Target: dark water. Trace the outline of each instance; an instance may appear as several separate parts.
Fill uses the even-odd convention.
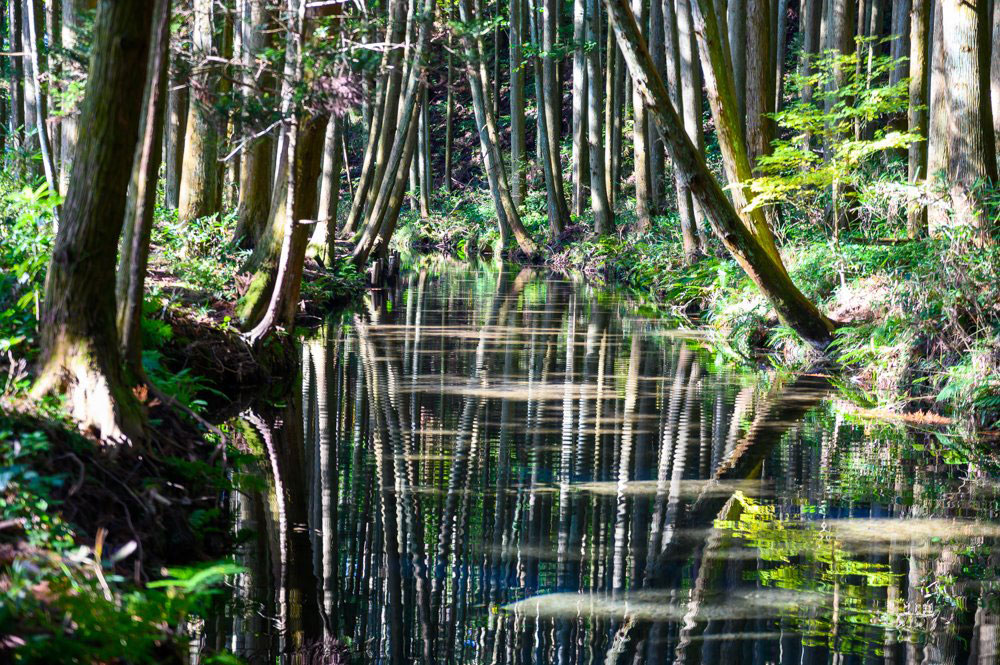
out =
[[[242,544],[237,558],[248,570],[236,580],[228,607],[205,627],[205,642],[233,649],[250,662],[334,662],[326,647],[336,638],[354,662],[405,663],[998,663],[997,507],[1000,481],[956,452],[945,436],[860,418],[838,400],[825,378],[739,371],[693,335],[682,334],[615,294],[523,271],[474,270],[437,262],[407,274],[398,288],[370,297],[365,305],[303,341],[301,390],[277,405],[248,412],[232,426],[237,437],[260,456],[260,469],[232,499]]]

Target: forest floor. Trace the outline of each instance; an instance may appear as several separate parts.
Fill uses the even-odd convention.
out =
[[[781,241],[783,258],[796,285],[840,326],[827,363],[833,365],[842,394],[862,408],[932,420],[946,418],[966,437],[997,437],[1000,423],[1000,249],[975,247],[966,238],[942,236],[916,241],[906,240],[904,230],[874,222],[832,241],[826,229],[813,223],[787,223]],[[546,248],[546,264],[555,271],[577,271],[596,283],[621,285],[676,318],[679,324],[710,332],[714,345],[738,363],[758,368],[770,366],[801,369],[821,359],[790,330],[781,326],[772,308],[745,274],[714,240],[708,241],[709,253],[693,265],[685,265],[675,214],[656,217],[650,231],[640,234],[629,228],[632,216],[619,214],[619,233],[603,238],[593,235],[584,224],[570,228]],[[488,199],[460,203],[449,216],[422,220],[411,214],[398,232],[397,247],[465,255],[491,252],[498,238]],[[545,237],[545,228],[537,218],[545,202],[528,200],[525,218],[536,237]]]

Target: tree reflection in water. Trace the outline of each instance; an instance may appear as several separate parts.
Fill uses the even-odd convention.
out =
[[[431,263],[302,342],[302,389],[275,406],[248,411],[235,425],[239,440],[259,458],[259,481],[231,499],[246,573],[234,582],[231,603],[206,630],[251,662],[594,663],[997,663],[997,479],[940,444],[935,436],[855,418],[832,401],[824,378],[737,372],[693,338],[647,317],[623,297],[521,270],[467,269]]]

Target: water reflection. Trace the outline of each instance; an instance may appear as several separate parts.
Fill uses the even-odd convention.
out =
[[[642,316],[621,297],[525,271],[465,270],[443,264],[412,272],[393,290],[372,296],[364,308],[302,343],[302,389],[279,405],[250,411],[236,424],[243,442],[260,460],[259,483],[232,497],[246,573],[234,585],[232,602],[207,629],[209,643],[228,645],[250,662],[519,663],[997,663],[997,480],[957,460],[931,436],[909,434],[897,426],[853,421],[836,411],[823,377],[736,374],[694,340]]]

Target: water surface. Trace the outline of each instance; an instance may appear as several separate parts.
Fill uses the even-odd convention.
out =
[[[691,332],[679,331],[621,295],[526,271],[428,263],[302,341],[301,389],[277,405],[250,410],[233,426],[239,439],[260,457],[259,472],[232,501],[242,543],[237,556],[245,568],[224,611],[205,628],[206,642],[232,648],[250,662],[330,662],[325,648],[337,639],[355,662],[392,663],[967,663],[997,663],[998,480],[956,454],[942,435],[857,418],[834,401],[826,378],[738,370]]]

